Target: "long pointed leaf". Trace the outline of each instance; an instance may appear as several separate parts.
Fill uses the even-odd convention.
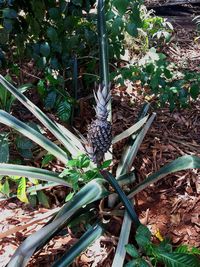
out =
[[[103,0],[98,0],[98,35],[99,41],[100,59],[100,70],[101,82],[108,90],[109,84],[109,73],[108,54],[108,45],[106,29],[105,9],[105,1]]]
[[[69,146],[71,146],[70,150],[73,152],[71,153],[73,156],[77,156],[77,153],[81,153],[85,154],[86,153],[81,141],[80,138],[79,139],[76,135],[75,136],[72,132],[62,125],[58,123],[55,124],[58,126],[65,136],[69,143]]]
[[[70,217],[76,212],[83,206],[93,202],[107,195],[107,191],[103,185],[105,181],[101,179],[95,179],[86,185],[74,196],[72,200],[65,204],[64,206],[51,223],[50,223],[38,231],[29,236],[20,246],[15,252],[7,266],[8,267],[24,267],[36,249],[38,247],[42,244],[45,244],[46,239],[48,241],[50,237],[54,235],[54,234],[58,229],[62,229],[66,224]]]
[[[120,161],[119,166],[118,166],[116,175],[117,177],[124,174],[131,169],[132,164],[134,160],[140,146],[145,136],[153,121],[156,115],[154,112],[146,123],[144,127],[138,135],[132,146],[128,146],[128,147],[124,152]]]
[[[129,139],[128,147],[125,150],[122,156],[122,161],[124,158],[125,162],[125,166],[124,169],[122,164],[118,166],[117,173],[119,175],[123,173],[125,173],[125,174],[129,171],[129,167],[132,163],[134,160],[138,150],[139,146],[151,124],[151,120],[150,119],[150,123],[145,126],[146,130],[141,129],[143,130],[137,135],[139,136],[134,136],[132,135]],[[127,243],[129,238],[131,227],[131,220],[126,209],[124,216],[124,217],[120,234],[120,236],[115,255],[112,267],[122,267],[123,265],[126,253],[125,246]],[[139,121],[146,116],[147,113],[149,108],[149,103],[146,103],[143,107],[138,117]],[[117,180],[119,181],[121,176],[117,176]],[[115,201],[115,199],[114,198],[113,201],[113,205]]]
[[[114,144],[128,137],[137,131],[144,125],[147,120],[149,116],[148,114],[147,116],[143,118],[132,126],[120,134],[114,137],[112,141],[112,144]]]
[[[114,259],[112,265],[112,267],[122,267],[124,262],[125,256],[126,254],[125,245],[128,244],[129,236],[131,228],[131,225],[132,223],[128,214],[126,210],[124,217],[120,234],[119,239],[118,245],[117,248]]]
[[[101,224],[96,224],[94,225],[86,231],[86,232],[76,243],[76,244],[71,247],[64,256],[63,256],[51,266],[54,267],[65,267],[70,265],[76,257],[80,255],[81,251],[82,252],[98,238],[103,234],[104,230],[104,229]]]
[[[179,171],[190,169],[198,168],[199,170],[200,166],[200,157],[188,155],[187,155],[180,157],[175,160],[164,166],[158,171],[150,176],[138,185],[136,186],[128,196],[130,198],[131,198],[138,193],[144,189],[151,184],[156,182],[163,178],[169,174]]]
[[[50,181],[58,183],[65,186],[72,187],[71,185],[64,180],[59,177],[59,173],[54,172],[43,169],[21,165],[10,164],[6,164],[2,163],[4,164],[0,164],[0,175],[7,176],[19,176],[23,177],[32,178],[38,179],[44,181]]]
[[[54,135],[69,151],[71,154],[69,143],[65,136],[56,124],[51,120],[35,105],[24,95],[20,92],[10,83],[1,75],[0,76],[0,84],[3,86],[19,100],[32,114],[34,114],[37,119]]]
[[[61,160],[65,165],[68,160],[67,155],[63,150],[56,145],[41,134],[37,131],[36,130],[17,119],[13,116],[2,110],[0,110],[0,123],[2,123],[14,129],[19,132],[33,141],[38,144],[49,152],[60,160]]]

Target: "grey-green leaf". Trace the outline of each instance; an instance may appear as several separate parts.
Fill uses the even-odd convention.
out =
[[[8,133],[0,133],[0,163],[7,163],[9,160],[9,148],[8,137]]]
[[[59,176],[59,173],[57,173],[50,171],[34,167],[24,166],[25,165],[6,164],[0,164],[0,175],[7,176],[17,176],[30,178],[34,178],[45,181],[50,181],[58,183],[66,186],[71,187],[71,185],[67,183],[63,178],[62,180]]]

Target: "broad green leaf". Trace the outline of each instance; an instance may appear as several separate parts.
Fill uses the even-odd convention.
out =
[[[186,155],[181,157],[180,157],[175,160],[164,166],[158,171],[147,178],[132,190],[132,192],[127,196],[130,198],[131,198],[139,192],[141,191],[151,184],[154,183],[163,178],[169,174],[179,171],[184,170],[191,169],[200,168],[200,157],[188,155]]]
[[[37,192],[37,196],[40,204],[42,204],[44,207],[49,208],[50,206],[49,207],[49,202],[48,198],[44,192],[40,190],[40,191]]]
[[[143,248],[149,244],[150,244],[151,238],[151,233],[149,229],[145,226],[144,225],[140,225],[137,229],[136,233],[135,238],[139,246]]]
[[[49,110],[53,108],[55,105],[57,94],[55,91],[50,91],[46,97],[45,100],[45,109]]]
[[[131,244],[127,244],[125,247],[128,254],[134,258],[138,258],[139,256],[139,254],[136,248],[136,247]]]
[[[18,148],[23,150],[27,149],[31,149],[35,146],[33,142],[34,141],[32,141],[26,137],[22,136],[18,136],[16,139],[16,144]]]
[[[50,26],[47,30],[47,34],[48,38],[52,41],[50,42],[57,42],[58,38],[57,32],[55,28],[51,27]]]
[[[128,23],[126,27],[127,28],[127,32],[132,36],[135,37],[139,34],[138,33],[137,27],[135,23]]]
[[[105,169],[109,167],[111,165],[112,161],[113,160],[108,160],[104,161],[102,165],[100,167],[101,169]]]
[[[141,259],[138,260],[138,267],[149,267],[149,263],[148,265],[147,261],[145,261],[145,260],[141,258]]]
[[[18,149],[18,151],[23,158],[28,159],[33,159],[33,154],[31,150],[29,149]]]
[[[3,11],[3,18],[13,19],[17,18],[18,15],[15,9],[8,8],[4,8]]]
[[[134,259],[130,261],[123,266],[125,267],[139,267],[138,264],[138,259]],[[111,267],[117,267],[117,265],[113,266]]]
[[[0,175],[7,176],[11,176],[9,175],[24,177],[31,178],[35,178],[44,181],[50,181],[70,187],[72,186],[64,180],[59,178],[59,173],[54,172],[38,168],[21,165],[9,164],[2,164],[4,163],[0,164]]]
[[[5,195],[9,197],[10,193],[10,188],[9,183],[7,178],[4,183],[1,187],[1,192]]]
[[[120,134],[114,137],[112,141],[112,144],[114,144],[128,137],[139,130],[146,122],[149,116],[148,115],[146,116],[132,126]]]
[[[40,46],[40,52],[44,57],[48,57],[50,53],[50,47],[48,43],[49,42],[44,42],[46,43],[42,43]]]
[[[192,85],[190,89],[190,93],[193,99],[196,99],[200,93],[200,89],[198,84],[192,84]]]
[[[160,252],[159,259],[162,260],[166,265],[166,267],[186,267],[190,266],[191,267],[195,267],[200,266],[200,260],[196,257],[193,255],[181,253],[166,253],[162,252],[161,254]]]
[[[42,167],[43,167],[47,165],[56,158],[51,154],[46,154],[42,160]]]
[[[81,7],[83,3],[83,0],[72,0],[72,3],[76,5]]]
[[[81,168],[85,168],[89,167],[90,163],[90,160],[87,155],[81,155],[78,160],[78,167]]]
[[[71,105],[68,101],[64,100],[65,101],[61,101],[58,105],[57,110],[57,114],[60,119],[64,122],[66,122],[70,119],[71,113]]]
[[[59,8],[51,8],[47,11],[49,12],[49,16],[53,19],[55,19],[55,20],[59,18],[60,14]]]
[[[22,122],[11,115],[4,111],[0,110],[0,123],[2,123],[10,127],[11,127],[19,132],[33,141],[38,144],[56,157],[60,160],[65,164],[67,162],[68,158],[66,153],[56,145],[41,134],[37,131],[31,127]]]
[[[66,196],[65,201],[66,202],[67,202],[71,200],[75,193],[76,192],[71,192]]]
[[[18,187],[17,190],[17,198],[21,201],[25,203],[29,203],[26,193],[26,179],[25,177],[21,177],[19,181]]]
[[[9,150],[8,137],[8,133],[0,133],[0,163],[7,163],[9,160]]]
[[[132,260],[131,261],[127,263],[124,267],[148,267],[150,266],[144,259],[140,258]]]
[[[126,11],[130,1],[128,0],[114,0],[113,3],[113,4],[119,12],[121,14],[119,15],[123,15]]]
[[[69,266],[73,261],[76,257],[80,255],[80,253],[87,249],[92,243],[104,233],[104,229],[102,225],[98,224],[96,224],[89,228],[81,237],[62,257],[51,266],[54,267],[60,267]]]

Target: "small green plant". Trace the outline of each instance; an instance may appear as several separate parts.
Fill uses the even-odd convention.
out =
[[[37,87],[38,92],[43,101],[45,110],[50,110],[56,113],[60,120],[64,122],[68,122],[71,116],[72,105],[74,104],[74,100],[70,97],[69,93],[64,88],[64,82],[61,76],[57,75],[51,75],[53,74],[47,72],[44,79],[42,79],[38,82]]]
[[[170,41],[172,33],[173,33],[173,27],[171,23],[164,18],[157,16],[154,15],[154,11],[153,10],[147,11],[147,9],[143,4],[141,7],[141,13],[142,26],[139,30],[139,36],[145,40],[145,48],[147,52],[151,47],[156,47],[160,48],[168,42]]]
[[[194,248],[190,249],[185,245],[181,246],[174,250],[172,245],[170,244],[169,240],[162,240],[159,244],[155,244],[151,241],[152,235],[148,228],[143,225],[138,227],[136,232],[135,239],[137,243],[137,247],[131,244],[126,245],[126,251],[133,259],[126,264],[125,267],[140,267],[159,266],[160,263],[165,264],[166,267],[184,266],[188,265],[192,267],[195,267],[199,265],[199,260],[195,255],[200,255],[200,250]]]
[[[16,100],[16,99],[9,91],[5,90],[5,89],[1,84],[0,86],[0,108],[6,110],[4,111],[10,112],[12,106]],[[18,87],[18,90],[22,93],[26,92],[26,91],[32,87],[32,84],[25,84],[23,85]],[[12,82],[12,79],[8,74],[5,78],[10,82]]]
[[[81,187],[90,181],[96,178],[102,178],[102,176],[100,173],[100,169],[108,167],[111,162],[109,159],[109,161],[105,161],[100,167],[92,168],[90,166],[91,162],[88,156],[83,154],[84,155],[81,155],[76,159],[69,160],[67,165],[65,169],[61,172],[60,176],[61,178],[65,178],[72,186],[73,191],[71,191],[68,196],[67,194],[66,201],[69,201],[77,191],[79,191]]]

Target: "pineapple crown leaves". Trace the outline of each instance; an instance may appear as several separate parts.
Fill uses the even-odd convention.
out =
[[[100,120],[107,120],[108,115],[109,111],[107,109],[108,104],[111,98],[110,88],[110,84],[109,86],[99,85],[98,91],[96,92],[94,92],[94,96],[96,103],[95,111],[96,113],[96,118]]]

